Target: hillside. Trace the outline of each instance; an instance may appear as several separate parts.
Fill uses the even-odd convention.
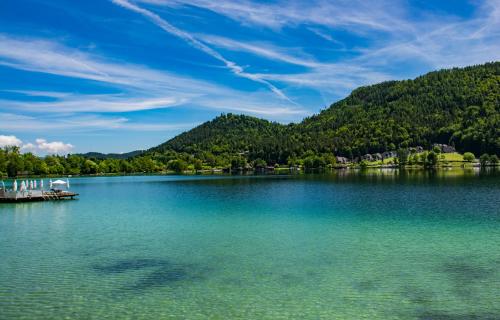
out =
[[[148,154],[171,152],[191,154],[202,160],[207,156],[222,156],[227,157],[240,155],[251,161],[259,158],[271,163],[286,163],[288,158],[301,157],[307,154],[321,154],[330,153],[351,157],[369,153],[391,150],[401,147],[421,146],[428,147],[434,143],[443,143],[453,145],[460,151],[471,151],[477,154],[485,153],[500,154],[500,61],[482,65],[431,72],[412,80],[386,82],[356,89],[346,98],[333,104],[328,108],[298,124],[283,125],[252,117],[228,114],[218,117],[176,137],[157,147],[149,150]]]
[[[346,155],[350,153],[357,155],[365,153],[385,151],[400,146],[428,146],[433,143],[443,143],[454,145],[461,151],[500,153],[500,62],[477,66],[432,72],[412,80],[387,82],[354,90],[347,98],[335,103],[317,115],[304,120],[300,127],[307,145],[316,150],[326,150],[338,147],[338,152]]]
[[[227,155],[241,155],[249,156],[253,159],[260,158],[270,162],[278,156],[276,150],[279,150],[280,146],[288,146],[289,127],[274,122],[243,115],[226,114],[222,115],[191,130],[181,134],[155,148],[150,149],[148,153],[162,153],[168,151],[173,151],[181,153],[196,154],[201,157]]]
[[[137,151],[133,151],[125,153],[107,153],[107,154],[96,152],[90,152],[82,154],[77,154],[75,155],[79,156],[86,158],[105,159],[126,159],[141,155],[144,151],[142,150],[135,150]]]

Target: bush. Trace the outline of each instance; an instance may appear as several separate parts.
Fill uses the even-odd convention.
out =
[[[304,160],[304,167],[308,169],[313,169],[324,168],[326,165],[326,163],[323,157],[312,155],[314,156],[309,156],[305,159]]]
[[[471,162],[475,160],[475,155],[473,153],[469,152],[465,152],[463,156],[464,161]]]
[[[194,159],[193,161],[193,165],[195,170],[198,171],[203,169],[203,163],[202,161],[198,159]]]
[[[490,161],[490,156],[486,153],[480,156],[480,162],[481,166],[483,166],[487,165]]]
[[[402,148],[397,151],[398,161],[400,165],[404,165],[407,163],[408,159],[409,151],[406,149]]]
[[[253,164],[254,168],[265,168],[267,165],[266,161],[262,159],[258,158],[257,159],[253,161]]]
[[[180,173],[187,169],[187,164],[185,161],[178,159],[176,160],[170,160],[167,165],[167,168],[174,171],[178,173]]]
[[[438,155],[434,151],[430,151],[427,155],[426,164],[430,166],[433,166],[437,164],[438,159]]]
[[[492,155],[491,157],[490,155],[490,160],[491,164],[496,165],[498,164],[499,160],[497,156],[498,155]]]
[[[433,151],[438,154],[441,153],[441,148],[438,146],[434,146],[432,150]]]

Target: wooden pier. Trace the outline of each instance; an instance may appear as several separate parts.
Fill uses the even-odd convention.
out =
[[[28,202],[41,201],[64,200],[74,200],[79,194],[67,191],[53,191],[31,192],[2,192],[0,189],[0,203],[13,203]]]

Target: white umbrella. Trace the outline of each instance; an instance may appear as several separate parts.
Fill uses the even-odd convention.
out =
[[[40,189],[43,189],[43,180],[40,180]]]
[[[32,189],[33,189],[34,185],[33,186],[33,181],[31,180],[29,184],[29,188]]]
[[[53,183],[51,178],[49,181],[49,188],[52,189],[53,187]]]
[[[1,181],[2,185],[2,189],[5,190],[5,184],[3,180]]]
[[[70,180],[66,179],[66,184],[68,189],[69,189],[70,185],[69,181]]]
[[[16,193],[18,185],[17,184],[17,180],[14,180],[13,185],[13,191],[15,191]]]
[[[57,180],[51,183],[54,185],[65,185],[68,183],[65,181],[61,180]]]
[[[37,189],[37,182],[35,179],[33,183],[34,185],[34,189]]]
[[[26,185],[25,181],[23,181],[21,182],[20,191],[22,192],[26,190]]]

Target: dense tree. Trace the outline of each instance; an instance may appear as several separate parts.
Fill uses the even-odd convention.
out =
[[[491,154],[490,159],[491,164],[497,165],[499,162],[498,156],[496,155],[492,155]]]
[[[178,173],[182,172],[187,169],[187,164],[185,161],[178,159],[180,160],[170,160],[167,165],[167,168],[174,171]]]
[[[430,151],[428,154],[427,152],[426,165],[431,166],[435,166],[437,164],[438,160],[438,153],[434,152],[435,151]]]
[[[397,152],[398,160],[399,165],[405,165],[407,164],[409,152],[408,149],[404,148],[400,148]]]
[[[484,166],[488,164],[491,160],[490,161],[490,157],[489,155],[485,153],[486,154],[481,155],[480,158],[480,162],[481,166]]]
[[[463,159],[466,161],[471,162],[475,160],[475,155],[473,153],[469,152],[465,152],[463,156]]]

